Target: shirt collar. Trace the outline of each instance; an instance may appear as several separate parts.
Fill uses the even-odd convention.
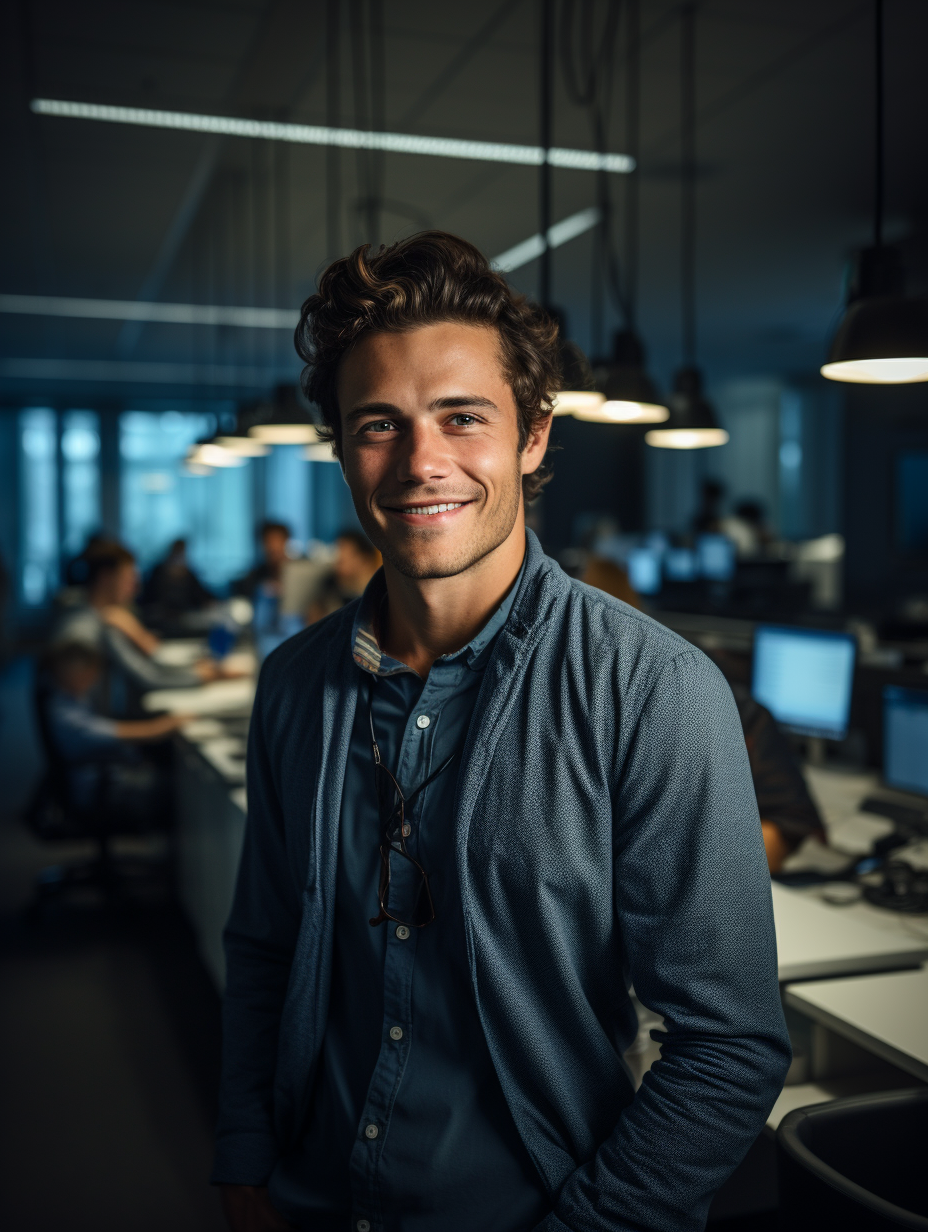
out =
[[[413,671],[407,665],[393,658],[381,650],[375,632],[375,617],[386,595],[385,577],[381,568],[370,581],[361,599],[352,627],[352,656],[360,668],[374,675],[384,676]],[[454,653],[441,656],[437,662],[452,662],[462,659],[471,670],[482,670],[489,656],[494,640],[506,623],[515,600],[525,570],[527,553],[518,575],[508,593],[483,627],[465,647]]]

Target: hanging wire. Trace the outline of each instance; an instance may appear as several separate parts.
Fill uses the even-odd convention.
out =
[[[340,110],[341,96],[341,50],[340,45],[342,5],[339,0],[327,0],[326,19],[326,122],[329,128],[338,128],[341,124]],[[326,147],[326,241],[329,260],[335,259],[341,253],[341,149],[333,144]]]
[[[680,247],[681,271],[681,324],[683,359],[685,366],[695,365],[696,346],[695,258],[696,252],[696,146],[695,3],[686,3],[681,10],[680,48],[681,54],[680,78],[681,130],[681,222]]]
[[[544,154],[539,170],[539,230],[544,242],[539,263],[539,301],[544,308],[551,307],[552,255],[547,239],[552,222],[552,168],[548,160],[548,151],[552,145],[554,79],[553,47],[555,0],[540,0],[540,41],[539,90],[540,112],[540,144]]]
[[[611,109],[616,54],[615,49],[622,8],[621,0],[607,0],[604,20],[597,22],[598,0],[562,0],[559,44],[562,75],[568,95],[574,103],[587,110],[594,147],[601,154],[607,150],[607,119]],[[601,218],[593,242],[591,278],[591,330],[594,353],[603,353],[607,296],[616,312],[627,322],[629,314],[627,297],[624,291],[613,236],[613,208],[608,174],[600,170],[596,175],[596,200]]]
[[[385,118],[385,57],[382,0],[351,0],[349,11],[351,38],[355,118],[356,127],[362,130],[383,131]],[[363,240],[377,247],[380,242],[383,189],[384,156],[382,152],[358,149],[357,156],[359,199],[358,205],[364,232]]]
[[[883,0],[875,0],[875,113],[875,174],[874,197],[874,247],[882,247],[884,204],[884,155],[884,51]]]
[[[634,333],[637,323],[637,304],[639,237],[639,173],[638,168],[640,137],[640,41],[639,0],[626,0],[626,29],[627,51],[626,84],[626,151],[635,161],[635,170],[625,178],[625,230],[624,279],[626,328]]]

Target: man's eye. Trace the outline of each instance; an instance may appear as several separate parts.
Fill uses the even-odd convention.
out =
[[[393,421],[385,420],[380,421],[374,421],[365,425],[362,432],[369,433],[376,433],[380,434],[392,430],[394,427]]]
[[[467,413],[460,413],[452,416],[452,422],[457,426],[469,426],[477,422],[476,417]]]

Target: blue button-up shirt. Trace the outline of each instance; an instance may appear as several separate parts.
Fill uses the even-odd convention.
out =
[[[300,1150],[284,1159],[271,1178],[271,1198],[286,1215],[311,1229],[367,1229],[376,1232],[520,1232],[532,1228],[550,1208],[546,1191],[519,1137],[490,1057],[476,1008],[468,968],[462,907],[455,870],[455,836],[452,823],[457,760],[420,793],[407,813],[407,849],[427,869],[437,919],[422,930],[388,922],[373,929],[368,921],[378,914],[380,820],[374,781],[368,696],[381,757],[408,796],[453,753],[460,753],[494,639],[507,621],[517,585],[468,647],[435,661],[426,680],[379,649],[373,619],[384,592],[380,574],[364,596],[353,629],[353,656],[360,670],[360,695],[352,732],[339,833],[333,984],[321,1068]],[[405,859],[392,857],[390,911],[408,919],[418,879]]]

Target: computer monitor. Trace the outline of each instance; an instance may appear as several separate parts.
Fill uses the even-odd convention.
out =
[[[699,574],[706,579],[717,581],[727,581],[734,575],[736,560],[736,551],[734,542],[722,534],[707,534],[699,536],[696,543],[697,565]]]
[[[661,554],[650,548],[636,548],[629,552],[626,561],[629,581],[632,587],[638,594],[647,595],[658,593],[661,587]]]
[[[785,728],[802,735],[840,740],[846,736],[849,718],[856,647],[854,638],[847,634],[797,628],[760,625],[755,632],[752,694]]]
[[[888,787],[928,797],[928,690],[886,686],[883,691],[883,780]]]
[[[686,548],[671,548],[664,554],[664,566],[665,576],[671,581],[693,581],[697,576],[697,560],[695,552]]]

